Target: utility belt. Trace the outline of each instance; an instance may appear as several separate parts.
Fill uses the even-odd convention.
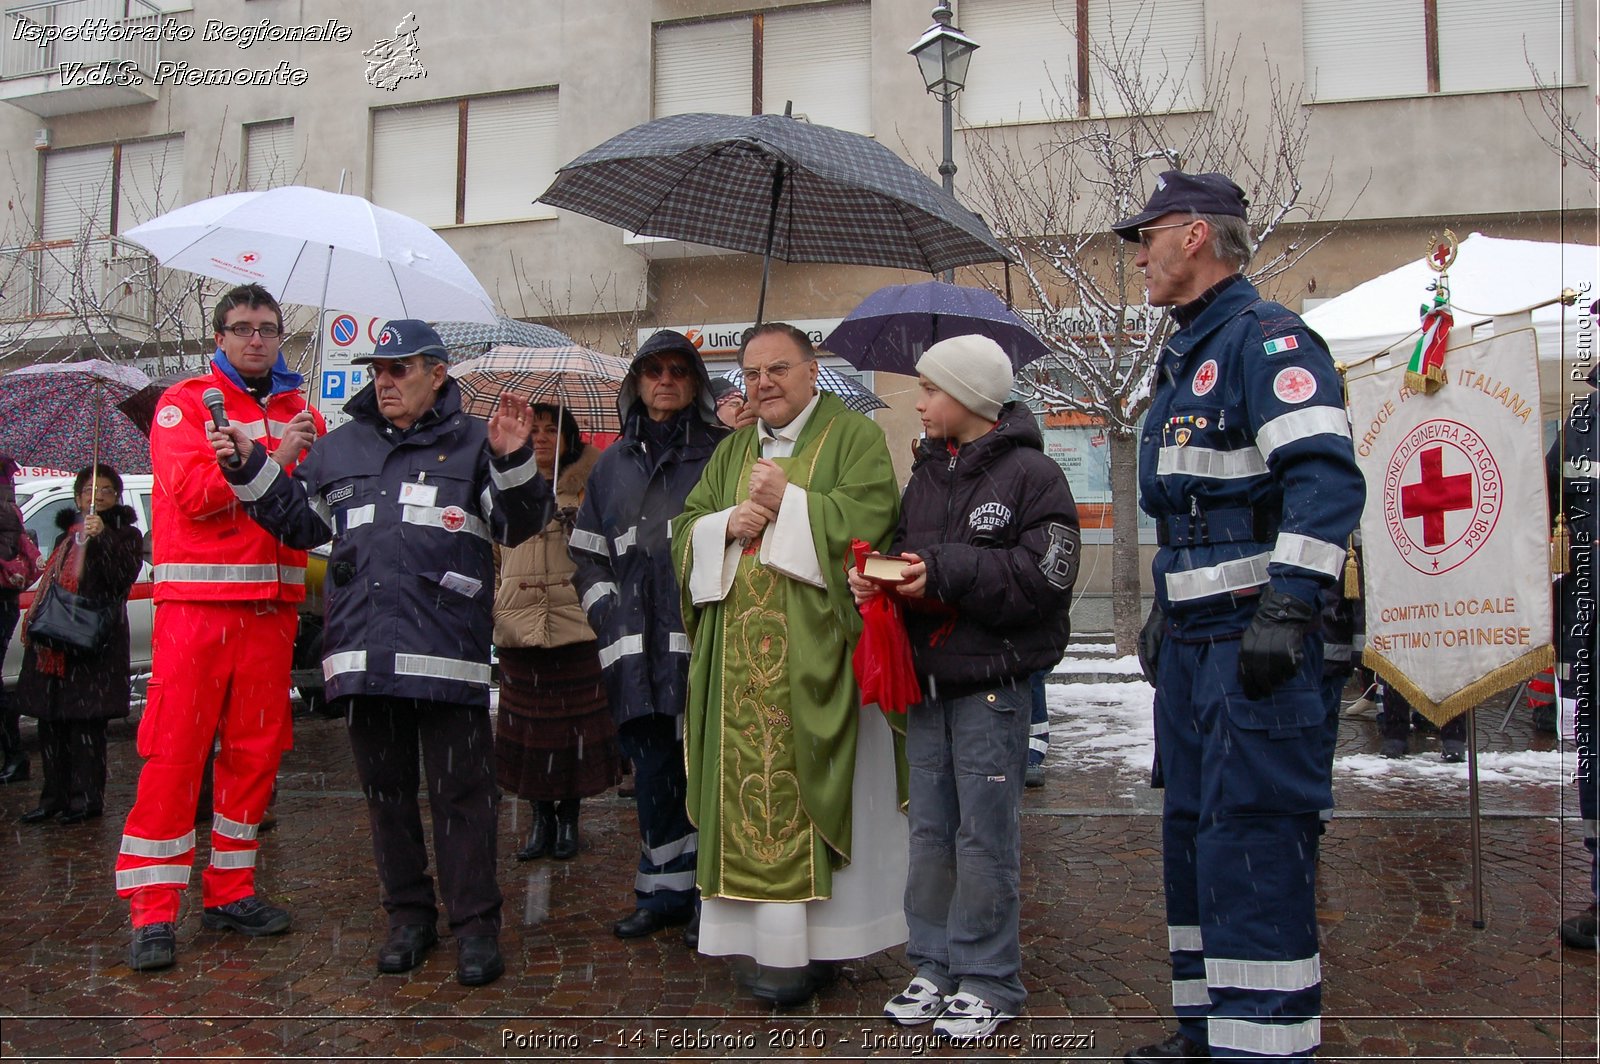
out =
[[[1185,547],[1244,542],[1270,543],[1276,538],[1281,522],[1281,509],[1257,504],[1244,507],[1226,507],[1166,516],[1156,521],[1157,541],[1161,547]]]

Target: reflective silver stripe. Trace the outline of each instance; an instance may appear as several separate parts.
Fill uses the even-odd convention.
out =
[[[279,579],[284,584],[304,586],[306,579],[306,568],[297,566],[279,566]]]
[[[1029,751],[1038,753],[1042,755],[1048,752],[1048,736],[1043,738],[1037,737],[1030,737],[1029,742]]]
[[[269,457],[255,475],[244,484],[232,484],[233,490],[238,498],[245,502],[256,501],[263,497],[281,472],[281,466]]]
[[[486,486],[480,493],[479,500],[481,514],[486,520],[492,517],[494,510],[494,494],[490,486]]]
[[[580,550],[603,557],[608,557],[608,553],[605,539],[596,533],[581,529],[574,529],[569,536],[569,545],[572,549]]]
[[[1267,565],[1272,555],[1262,553],[1196,569],[1167,573],[1165,579],[1169,600],[1176,602],[1189,601],[1223,593],[1259,586],[1268,581]]]
[[[281,439],[286,431],[290,426],[291,422],[269,419],[266,422],[266,426],[273,438]]]
[[[617,556],[621,556],[634,546],[637,541],[638,526],[633,526],[613,539],[612,545]]]
[[[692,649],[688,636],[683,632],[669,632],[668,639],[668,651],[673,653],[690,654]]]
[[[1207,958],[1205,963],[1207,984],[1214,987],[1230,987],[1250,990],[1290,992],[1311,988],[1321,983],[1320,954],[1315,954],[1310,958],[1280,961],[1238,960]]]
[[[1592,461],[1577,463],[1567,459],[1562,464],[1562,478],[1570,480],[1588,480],[1600,478],[1600,462]]]
[[[240,565],[173,563],[163,563],[155,567],[155,582],[253,583],[278,582],[279,568],[276,564]]]
[[[698,832],[691,832],[689,835],[654,849],[647,847],[641,842],[641,852],[652,864],[661,865],[684,855],[697,853],[698,839]]]
[[[317,495],[308,497],[308,505],[322,523],[331,531],[335,530],[331,507],[326,502],[322,496]]]
[[[1350,437],[1348,416],[1342,407],[1316,406],[1293,411],[1266,422],[1257,432],[1256,444],[1264,459],[1270,460],[1272,453],[1282,446],[1316,435],[1329,434]]]
[[[642,654],[643,648],[642,635],[629,635],[621,638],[601,649],[598,656],[602,668],[608,668],[622,656]]]
[[[116,871],[116,888],[120,891],[155,885],[186,887],[190,877],[190,865],[151,865],[143,867]]]
[[[689,891],[695,888],[695,872],[691,870],[677,873],[648,875],[642,873],[636,874],[635,890],[646,895],[661,891]]]
[[[601,599],[609,595],[614,595],[618,593],[618,587],[612,582],[602,582],[593,585],[583,597],[580,604],[582,609],[586,612]]]
[[[400,676],[414,676],[455,680],[469,683],[486,685],[490,682],[491,672],[489,664],[437,656],[410,654],[395,654],[395,675]]]
[[[1198,925],[1169,925],[1167,929],[1169,941],[1169,952],[1188,951],[1197,952],[1203,949],[1201,929]]]
[[[512,489],[527,483],[537,475],[537,466],[535,457],[531,453],[525,461],[503,472],[491,461],[490,474],[491,482],[502,490]]]
[[[196,840],[196,832],[192,829],[183,836],[171,839],[152,839],[126,834],[122,836],[120,852],[126,855],[159,859],[172,857],[193,850]]]
[[[325,681],[331,681],[335,676],[347,673],[365,672],[367,667],[367,651],[349,651],[327,655],[323,661],[323,672]]]
[[[1210,996],[1206,979],[1172,980],[1172,1003],[1174,1007],[1210,1006]]]
[[[1158,453],[1157,475],[1184,474],[1211,479],[1223,480],[1244,478],[1267,473],[1267,468],[1261,453],[1253,448],[1234,450],[1221,450],[1197,447],[1163,446]]]
[[[367,504],[360,507],[356,507],[349,510],[344,514],[345,528],[346,532],[370,523],[375,519],[375,504]]]
[[[448,530],[443,522],[444,508],[429,506],[405,505],[402,509],[401,520],[407,523]],[[490,540],[490,533],[486,525],[478,517],[462,513],[464,522],[460,530],[486,540]]]
[[[236,821],[226,817],[219,813],[214,813],[212,821],[212,833],[238,841],[251,841],[257,838],[259,825]]]
[[[1213,1052],[1219,1049],[1229,1049],[1271,1056],[1288,1056],[1308,1053],[1321,1043],[1320,1016],[1292,1024],[1267,1024],[1231,1018],[1213,1017],[1207,1021],[1208,1041]]]
[[[256,419],[249,421],[240,421],[230,418],[230,422],[238,427],[254,440],[265,438],[267,431],[267,422],[262,419]]]
[[[1274,563],[1290,565],[1337,577],[1342,573],[1346,558],[1346,549],[1340,545],[1294,533],[1279,531],[1270,561]]]
[[[1351,644],[1329,642],[1324,644],[1324,661],[1331,661],[1346,662],[1351,660],[1353,656],[1353,648]]]
[[[211,850],[210,867],[218,869],[231,869],[252,868],[256,867],[257,850],[253,849],[236,851],[225,851],[215,849]]]

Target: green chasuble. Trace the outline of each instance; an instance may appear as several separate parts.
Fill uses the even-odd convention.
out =
[[[851,851],[851,798],[860,702],[850,659],[862,625],[844,577],[851,539],[860,538],[880,548],[888,542],[897,521],[899,494],[884,434],[875,423],[848,408],[832,393],[822,393],[789,458],[775,459],[792,485],[806,491],[811,535],[827,588],[814,587],[761,565],[753,543],[740,557],[732,589],[724,600],[695,608],[690,591],[691,531],[698,520],[744,501],[760,446],[756,426],[743,428],[720,443],[672,527],[674,556],[692,652],[685,724],[689,816],[700,832],[696,882],[704,896],[756,901],[800,902],[832,897],[832,871],[849,863]],[[903,720],[890,719],[903,735]]]

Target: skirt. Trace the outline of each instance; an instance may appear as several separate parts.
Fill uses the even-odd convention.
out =
[[[556,801],[598,795],[621,781],[621,761],[616,730],[607,702],[595,640],[552,648],[500,648],[500,690],[496,740],[497,781],[504,790],[529,801]]]

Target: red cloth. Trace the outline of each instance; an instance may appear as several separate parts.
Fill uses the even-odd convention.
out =
[[[79,541],[84,526],[81,515],[71,526],[46,563],[45,571],[23,620],[22,627],[24,645],[31,645],[28,636],[28,626],[47,586],[57,584],[65,591],[76,593],[84,561],[82,546]],[[41,645],[33,645],[35,656],[35,666],[41,674],[60,677],[65,675],[66,658],[63,651]]]
[[[921,701],[923,696],[915,671],[909,641],[903,620],[901,599],[893,590],[886,589],[858,607],[863,617],[863,632],[855,649],[852,664],[864,704],[877,704],[883,711],[904,712],[910,705]],[[866,556],[871,550],[871,544],[855,539],[851,549],[859,572]]]

